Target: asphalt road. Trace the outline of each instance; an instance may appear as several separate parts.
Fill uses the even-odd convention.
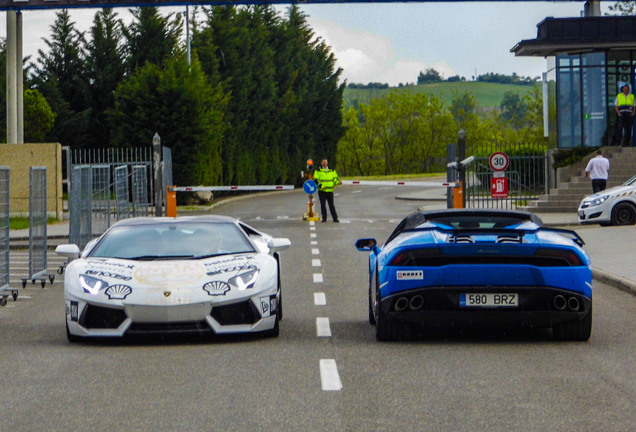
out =
[[[242,431],[249,430],[304,431],[596,431],[636,432],[636,297],[595,282],[593,335],[588,343],[553,342],[548,332],[435,333],[408,343],[377,343],[367,315],[367,256],[352,246],[357,237],[374,237],[383,242],[398,221],[422,203],[394,200],[395,190],[384,188],[340,187],[336,200],[341,224],[302,221],[308,197],[301,191],[267,194],[222,205],[213,212],[235,216],[268,233],[291,238],[292,247],[282,254],[284,317],[279,338],[240,337],[173,339],[160,338],[97,344],[68,344],[64,331],[61,278],[45,288],[27,286],[28,297],[0,308],[0,362],[4,372],[0,390],[0,431]]]

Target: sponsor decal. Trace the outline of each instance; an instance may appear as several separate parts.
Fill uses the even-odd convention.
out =
[[[110,278],[117,279],[125,281],[128,281],[132,279],[132,277],[115,273],[105,271],[88,269],[90,270],[85,270],[85,274],[93,276]]]
[[[228,259],[226,258],[212,262],[208,262],[205,264],[206,270],[206,274],[210,276],[224,273],[231,272],[254,269],[259,269],[254,264],[251,256],[248,257],[244,256],[239,256]]]
[[[269,296],[267,297],[260,297],[262,316],[266,317],[270,316],[270,300]]]
[[[171,292],[169,291],[164,291],[164,293],[163,293],[165,297],[169,297],[171,294]]]
[[[195,282],[201,279],[205,273],[205,268],[201,263],[195,262],[148,262],[139,266],[134,273],[134,277],[140,282],[155,285],[181,285]]]
[[[71,321],[77,322],[79,318],[78,315],[78,302],[74,301],[71,301],[70,304],[70,317]]]
[[[424,279],[422,270],[414,270],[410,271],[397,271],[397,280],[422,280]]]
[[[105,293],[110,300],[123,300],[132,292],[132,288],[126,285],[111,285],[106,289]]]
[[[218,281],[207,282],[203,287],[203,290],[207,292],[210,296],[217,296],[224,295],[230,290],[230,286],[226,282]]]

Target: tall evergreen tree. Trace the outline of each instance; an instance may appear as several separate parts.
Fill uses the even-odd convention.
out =
[[[83,47],[85,46],[84,34],[76,29],[67,10],[64,9],[57,13],[55,22],[51,27],[51,34],[49,38],[43,38],[48,48],[48,52],[38,51],[38,65],[34,65],[32,80],[33,85],[45,96],[57,116],[54,127],[47,137],[48,141],[57,141],[75,148],[82,147],[90,140],[88,121],[90,102],[89,85],[85,68]]]
[[[172,13],[165,16],[160,15],[157,7],[141,7],[129,10],[134,18],[133,22],[127,27],[122,28],[123,33],[126,40],[127,68],[130,73],[144,66],[147,61],[160,66],[166,58],[173,57],[178,50],[182,24],[181,15]]]
[[[115,94],[115,108],[107,113],[114,131],[113,142],[120,147],[133,147],[150,144],[155,133],[160,134],[162,144],[172,148],[173,176],[176,185],[219,185],[222,177],[221,148],[226,124],[223,117],[226,103],[226,98],[220,87],[210,86],[195,55],[189,68],[183,54],[176,57],[167,59],[162,67],[149,62],[133,75],[124,80]]]
[[[106,125],[105,111],[114,107],[114,95],[115,91],[124,78],[125,73],[122,24],[113,9],[104,9],[95,14],[93,25],[90,30],[91,40],[86,46],[86,65],[87,73],[90,83],[91,100],[90,127],[92,134],[92,140],[89,145],[93,147],[106,147],[110,145],[110,128]]]

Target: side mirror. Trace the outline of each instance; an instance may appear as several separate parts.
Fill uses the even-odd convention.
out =
[[[72,260],[78,258],[80,253],[79,247],[74,244],[63,244],[56,247],[55,251],[58,255],[66,257]]]
[[[375,239],[369,238],[365,238],[367,239],[361,239],[357,240],[355,244],[356,248],[360,251],[371,251],[376,247],[377,243]]]
[[[290,247],[291,243],[289,239],[287,238],[272,238],[268,243],[267,245],[270,251],[270,254],[280,251],[284,250]]]

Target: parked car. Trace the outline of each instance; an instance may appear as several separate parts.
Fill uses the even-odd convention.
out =
[[[381,248],[374,238],[359,239],[356,243],[357,250],[369,252],[368,308],[370,322],[375,325],[377,339],[381,341],[406,339],[424,328],[475,326],[494,327],[502,325],[526,326],[533,328],[551,328],[555,339],[585,341],[590,338],[592,325],[592,276],[589,257],[582,247],[584,242],[575,231],[545,227],[538,217],[530,213],[517,211],[477,210],[443,210],[414,213],[402,220]]]
[[[634,225],[636,222],[636,175],[622,185],[610,188],[586,197],[581,202],[578,210],[579,222],[583,224],[620,225]]]
[[[261,332],[270,336],[278,336],[282,307],[279,252],[291,246],[287,238],[274,238],[232,218],[221,216],[170,218],[133,218],[116,223],[97,239],[89,243],[81,253],[77,245],[59,245],[55,252],[71,259],[65,270],[64,293],[66,312],[66,328],[69,341],[76,342],[88,337],[120,337],[126,335],[164,333],[244,333]]]

